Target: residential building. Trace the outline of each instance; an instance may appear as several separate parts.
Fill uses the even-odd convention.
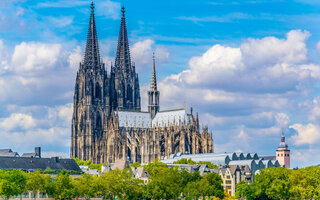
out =
[[[148,184],[150,175],[149,174],[145,168],[143,167],[131,167],[132,172],[135,178],[139,178],[139,179],[143,180],[144,184]]]
[[[101,173],[96,169],[91,169],[87,166],[79,166],[82,171],[83,172],[87,174],[89,174],[93,176],[100,176]]]
[[[15,169],[19,169],[30,172],[35,171],[39,169],[44,170],[64,170],[76,172],[80,172],[81,170],[77,163],[72,159],[66,159],[57,157],[47,158],[42,158],[41,155],[41,150],[40,146],[35,148],[35,153],[26,153],[22,155],[24,156],[19,157],[17,153],[12,151],[11,149],[5,150],[0,150],[1,154],[0,159],[0,169],[9,170]]]
[[[13,152],[11,149],[0,149],[0,157],[20,157],[18,153],[17,152]]]

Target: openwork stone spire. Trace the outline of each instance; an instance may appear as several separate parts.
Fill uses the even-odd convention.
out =
[[[160,103],[159,101],[160,93],[157,89],[156,73],[155,68],[155,57],[153,52],[153,62],[152,73],[150,89],[148,92],[148,111],[150,112],[152,120],[154,118],[157,113],[160,109]]]
[[[100,67],[100,59],[98,43],[96,27],[95,21],[94,10],[94,4],[92,1],[91,6],[91,13],[89,26],[88,31],[86,48],[85,51],[84,64],[86,68],[95,68]]]
[[[129,47],[129,44],[127,34],[127,30],[125,16],[125,9],[123,6],[121,11],[122,13],[122,17],[121,21],[119,37],[118,42],[116,57],[115,62],[116,67],[119,68],[126,70],[130,67],[131,63]]]
[[[153,66],[152,70],[151,83],[151,90],[156,91],[157,89],[157,82],[156,78],[155,63],[155,56],[153,52]]]

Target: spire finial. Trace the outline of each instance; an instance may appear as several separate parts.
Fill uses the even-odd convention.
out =
[[[184,99],[184,110],[186,110],[186,101]]]
[[[282,127],[282,133],[281,142],[285,142],[285,140],[284,129]]]
[[[91,7],[92,11],[95,7],[94,6],[94,2],[92,0]]]
[[[125,11],[125,7],[123,5],[121,10],[122,14],[123,18],[124,17]]]
[[[287,148],[288,147],[286,143],[285,144],[285,139],[284,130],[282,127],[282,132],[281,141],[279,147],[286,147]]]

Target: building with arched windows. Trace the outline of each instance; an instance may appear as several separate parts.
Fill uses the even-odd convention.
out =
[[[192,108],[188,114],[185,107],[172,110],[160,110],[160,92],[157,87],[155,57],[153,57],[153,63],[150,88],[148,92],[148,111],[141,111],[141,102],[139,82],[139,78],[135,68],[135,64],[131,62],[129,45],[128,41],[124,7],[122,10],[122,15],[115,62],[111,69],[110,73],[108,73],[102,59],[100,58],[94,12],[94,6],[92,2],[90,20],[84,58],[80,64],[76,79],[74,98],[74,103],[72,123],[71,146],[71,157],[75,157],[83,160],[90,160],[95,163],[113,163],[117,159],[128,159],[134,162],[148,162],[168,156],[172,154],[180,152],[193,154],[213,152],[213,144],[212,133],[209,133],[206,127],[200,130],[198,114],[194,115]]]
[[[277,150],[276,151],[276,160],[278,160],[279,164],[287,168],[290,168],[290,149],[289,151],[288,146],[285,141],[285,137],[283,131],[282,133],[281,141],[280,143]]]

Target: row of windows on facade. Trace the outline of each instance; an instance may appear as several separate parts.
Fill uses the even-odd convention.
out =
[[[20,198],[53,198],[45,193],[41,192],[37,193],[39,194],[31,192],[26,192],[28,193],[24,193],[20,196],[21,195],[15,196],[13,197],[17,199]]]
[[[285,158],[286,157],[289,157],[289,154],[284,154]],[[282,158],[283,156],[283,154],[277,154],[279,155],[277,156],[280,157],[280,155],[281,155]]]

